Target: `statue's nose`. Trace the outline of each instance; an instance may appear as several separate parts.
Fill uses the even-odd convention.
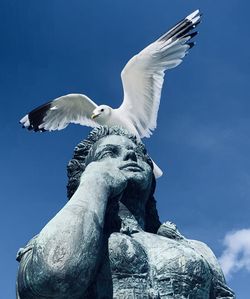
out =
[[[126,152],[124,156],[124,161],[129,160],[131,160],[137,162],[137,157],[134,151],[133,150],[130,150],[126,151]]]

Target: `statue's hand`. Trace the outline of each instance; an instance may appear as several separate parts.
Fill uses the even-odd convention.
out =
[[[86,168],[82,176],[81,181],[81,182],[86,180],[90,181],[94,184],[97,189],[99,185],[100,184],[104,184],[106,188],[107,186],[108,192],[110,197],[115,197],[122,193],[125,189],[126,188],[128,179],[125,176],[115,163],[111,160],[112,161],[105,161],[91,162]]]

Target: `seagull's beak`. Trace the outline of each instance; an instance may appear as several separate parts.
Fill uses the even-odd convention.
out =
[[[93,113],[91,116],[91,119],[94,119],[100,115],[100,113],[95,113],[97,114]]]

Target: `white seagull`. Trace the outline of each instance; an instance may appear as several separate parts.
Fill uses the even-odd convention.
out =
[[[49,102],[38,107],[23,117],[20,121],[24,128],[35,131],[48,131],[61,130],[68,126],[69,123],[73,123],[93,127],[102,125],[111,126],[120,126],[126,129],[133,134],[139,139],[146,137],[150,137],[157,124],[157,117],[165,71],[179,65],[189,49],[193,47],[194,43],[190,41],[197,33],[193,29],[200,23],[201,15],[198,9],[181,21],[162,36],[128,61],[121,74],[124,96],[122,104],[119,108],[114,109],[106,105],[98,105],[85,95],[81,94],[70,94],[59,97]],[[156,177],[162,176],[162,172],[158,166],[154,165],[154,172]]]

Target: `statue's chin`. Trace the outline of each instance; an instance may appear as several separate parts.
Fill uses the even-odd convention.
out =
[[[128,180],[128,184],[127,189],[129,189],[132,191],[129,193],[135,197],[143,192],[143,193],[147,192],[146,193],[150,192],[151,185],[152,181],[152,172],[151,174],[144,171],[129,171],[125,170],[127,171],[123,171],[123,173],[126,177]]]

